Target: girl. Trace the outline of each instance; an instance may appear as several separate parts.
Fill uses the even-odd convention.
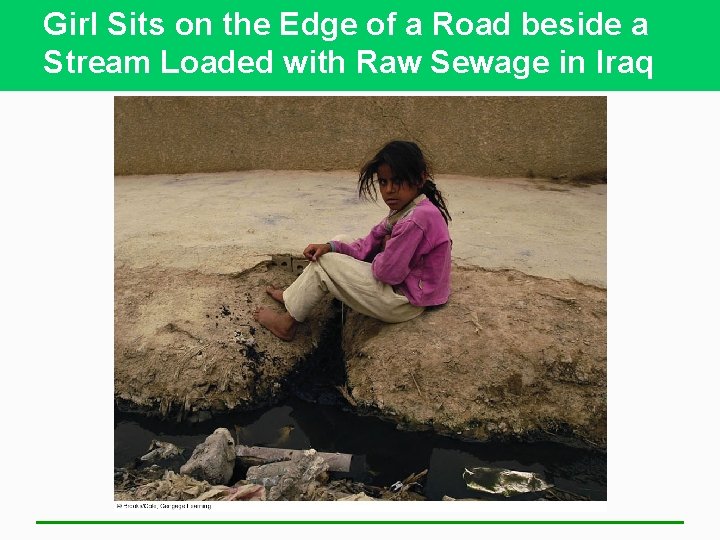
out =
[[[306,319],[315,304],[328,292],[357,312],[391,323],[407,321],[421,314],[425,307],[441,305],[447,302],[450,292],[451,242],[447,225],[450,218],[444,199],[434,183],[430,168],[417,144],[405,141],[393,141],[384,146],[360,171],[358,184],[360,196],[377,199],[376,180],[383,200],[390,210],[388,217],[374,227],[366,237],[347,243],[338,239],[322,244],[309,244],[302,254],[311,262],[293,284],[284,290],[268,286],[267,291],[272,298],[285,305],[285,313],[262,307],[253,312],[255,319],[282,340],[290,341],[294,338],[298,324]]]

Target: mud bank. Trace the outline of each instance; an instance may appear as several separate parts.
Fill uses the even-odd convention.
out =
[[[605,447],[607,391],[606,362],[606,290],[570,281],[558,281],[530,276],[516,271],[497,271],[455,267],[453,274],[454,291],[447,305],[401,325],[389,325],[355,314],[349,315],[343,331],[348,383],[354,403],[413,429],[425,429],[466,439],[483,441],[493,439],[547,440],[568,439],[592,446]]]
[[[386,417],[407,429],[428,429],[469,440],[537,440],[567,438],[593,446],[606,446],[606,290],[572,281],[538,278],[515,271],[494,271],[468,267],[453,267],[453,296],[448,304],[407,323],[390,326],[345,310],[342,343],[347,381],[342,393],[358,412]],[[328,334],[339,314],[330,299],[318,306],[310,323],[302,325],[294,342],[284,344],[254,322],[252,312],[258,305],[278,306],[264,291],[267,284],[288,285],[294,276],[267,261],[239,274],[208,274],[156,266],[143,268],[118,266],[115,277],[116,312],[115,327],[115,399],[121,409],[147,412],[180,419],[201,419],[218,411],[255,409],[279,402],[309,363],[317,362],[322,344],[341,337]]]
[[[318,305],[309,324],[304,324],[292,344],[273,338],[258,326],[251,315],[255,306],[274,303],[264,291],[269,284],[285,286],[292,282],[293,275],[272,267],[268,261],[240,274],[210,275],[198,272],[156,267],[139,268],[119,267],[115,273],[115,401],[122,410],[135,410],[179,419],[203,419],[213,412],[232,410],[249,410],[276,403],[284,393],[286,383],[303,363],[320,346],[324,327],[332,316],[330,298]]]

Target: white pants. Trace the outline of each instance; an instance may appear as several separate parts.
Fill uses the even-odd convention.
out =
[[[339,253],[330,252],[321,256],[316,262],[311,262],[297,279],[283,292],[283,299],[288,313],[299,322],[303,322],[325,293],[329,293],[355,311],[388,323],[404,322],[420,315],[425,308],[412,305],[404,295],[395,292],[391,286],[381,282],[374,278],[370,264]]]

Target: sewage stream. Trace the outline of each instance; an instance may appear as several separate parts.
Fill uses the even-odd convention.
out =
[[[429,500],[440,500],[446,495],[455,498],[479,498],[481,494],[468,488],[462,477],[463,469],[481,466],[503,468],[536,473],[562,491],[592,500],[606,500],[607,461],[605,452],[580,449],[556,443],[469,443],[426,432],[398,431],[393,424],[377,418],[359,416],[335,406],[310,403],[292,397],[281,405],[258,411],[217,415],[203,422],[181,423],[116,411],[115,416],[115,467],[121,467],[146,453],[153,439],[170,442],[184,449],[185,458],[189,457],[193,449],[218,427],[228,428],[239,444],[296,449],[313,448],[320,452],[337,452],[353,454],[353,467],[349,475],[352,480],[379,487],[387,487],[425,469],[429,471],[424,482],[424,495]],[[526,499],[540,498],[537,493],[521,496]]]

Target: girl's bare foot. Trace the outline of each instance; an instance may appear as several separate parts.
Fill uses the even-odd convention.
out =
[[[254,311],[253,316],[260,324],[282,340],[287,341],[292,341],[296,333],[298,322],[287,312],[280,313],[265,307],[260,307]]]
[[[271,285],[266,288],[266,293],[279,303],[284,304],[283,294],[284,290]]]

